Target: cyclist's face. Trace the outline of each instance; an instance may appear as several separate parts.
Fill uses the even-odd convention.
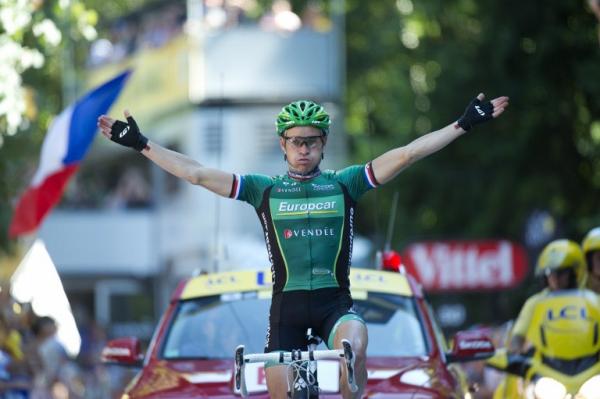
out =
[[[287,156],[288,164],[295,170],[301,172],[308,172],[312,170],[318,165],[321,160],[326,140],[321,130],[310,126],[298,126],[286,130],[280,140],[280,145],[282,150]]]

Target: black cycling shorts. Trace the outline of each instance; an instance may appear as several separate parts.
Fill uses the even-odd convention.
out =
[[[326,344],[337,321],[342,317],[349,314],[359,317],[352,308],[353,302],[348,290],[333,287],[314,290],[301,290],[275,293],[272,299],[269,318],[269,328],[267,334],[265,349],[266,353],[276,351],[306,350],[307,346],[306,332],[308,328],[312,328],[313,335],[318,335]]]

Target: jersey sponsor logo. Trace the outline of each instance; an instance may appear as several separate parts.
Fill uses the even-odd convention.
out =
[[[486,340],[469,340],[467,341],[459,341],[458,344],[459,349],[468,350],[493,350],[494,348],[491,342]]]
[[[270,323],[267,327],[266,340],[265,345],[265,349],[268,348],[270,340]]]
[[[586,307],[582,307],[573,305],[567,305],[558,310],[554,309],[549,309],[547,312],[547,319],[550,321],[563,319],[570,320],[578,320],[576,319],[584,320],[588,320],[587,311]]]
[[[353,228],[354,218],[354,207],[350,207],[349,210],[349,247],[348,252],[349,250],[348,261],[348,265],[350,265],[352,260],[353,244],[353,238],[354,232]],[[349,276],[350,270],[349,266],[347,272]]]
[[[304,202],[302,203],[294,203],[286,201],[283,201],[279,203],[278,211],[282,213],[309,212],[313,211],[330,210],[336,210],[336,201],[313,202],[309,203]]]
[[[326,185],[312,183],[311,185],[314,191],[331,191],[336,189],[335,185],[331,184],[324,184]]]
[[[301,192],[301,187],[282,188],[279,188],[279,187],[275,189],[276,192],[281,193],[294,193]]]
[[[263,223],[263,228],[265,235],[265,241],[266,243],[269,260],[271,264],[273,279],[272,281],[275,281],[274,268],[274,263],[271,245],[271,243],[269,239],[268,230],[268,224],[266,216],[264,212],[261,214],[261,218]]]
[[[269,200],[269,206],[274,220],[288,219],[315,218],[342,217],[344,212],[344,197],[341,193],[336,195],[312,197],[308,196],[311,190],[309,187],[309,191],[302,189],[302,193],[289,195],[301,198],[278,198],[274,194]]]
[[[283,232],[284,238],[287,239],[302,237],[316,237],[331,236],[335,236],[335,232],[333,228],[315,228],[313,229],[285,229]]]

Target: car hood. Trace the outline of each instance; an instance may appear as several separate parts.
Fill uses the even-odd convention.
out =
[[[370,398],[443,398],[453,396],[456,387],[447,369],[440,361],[424,357],[418,358],[371,358],[368,362],[368,383],[364,394]]]
[[[196,398],[211,397],[232,397],[232,378],[233,372],[231,360],[186,360],[176,361],[156,360],[148,363],[130,384],[126,391],[130,399],[139,398],[149,399],[154,398],[181,398],[192,397]]]
[[[161,360],[150,362],[131,383],[126,391],[130,399],[173,398],[240,398],[233,392],[233,373],[232,360],[218,360],[169,361]],[[425,358],[371,358],[368,362],[368,382],[364,395],[369,398],[437,398],[451,396],[452,384],[443,378],[447,373],[440,369],[440,364]],[[247,386],[254,399],[268,398],[262,365],[246,369]],[[323,398],[339,398],[337,382],[337,362],[333,361],[329,365],[334,365],[336,378],[322,378],[328,373],[318,369],[321,388],[329,391],[322,394]]]

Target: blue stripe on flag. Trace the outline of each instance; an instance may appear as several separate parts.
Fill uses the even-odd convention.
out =
[[[62,162],[67,165],[81,161],[93,140],[97,130],[97,120],[100,115],[106,114],[120,93],[132,70],[127,70],[111,80],[98,87],[81,98],[76,102],[72,113],[69,130],[69,139],[67,153]]]

